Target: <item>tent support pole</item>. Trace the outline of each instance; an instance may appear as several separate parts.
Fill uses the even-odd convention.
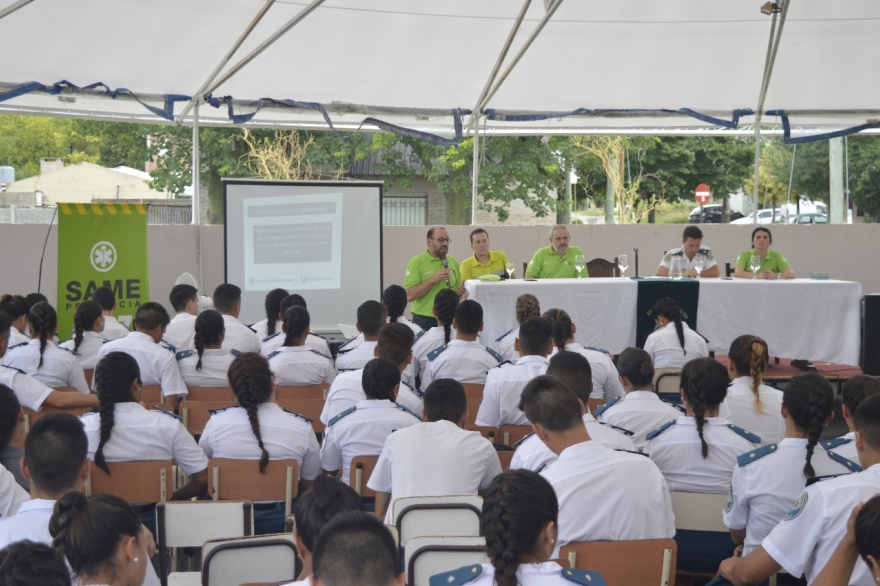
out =
[[[309,15],[326,0],[313,0],[312,2],[262,43],[241,60],[229,69],[219,80],[212,84],[205,94],[211,94],[269,47],[276,41]]]
[[[477,225],[477,214],[479,191],[480,159],[479,130],[479,122],[474,127],[473,167],[472,184],[472,202],[471,225]]]
[[[525,0],[521,9],[500,53],[479,97],[476,105],[470,116],[465,130],[465,134],[469,133],[476,119],[481,115],[480,106],[492,85],[515,37],[518,31],[531,3],[531,0]]]
[[[255,28],[268,11],[270,7],[274,4],[275,0],[267,0],[263,6],[234,44],[199,89],[196,95],[199,100],[203,99],[205,90],[210,83],[214,81],[221,71],[224,66],[230,61],[232,57]],[[194,102],[189,102],[177,119],[178,124],[182,123],[184,118],[194,106]]]
[[[21,8],[34,1],[35,0],[18,0],[18,1],[0,11],[0,20],[7,16],[11,14]]]
[[[197,96],[193,110],[192,141],[192,187],[193,191],[192,200],[192,224],[200,224],[200,157],[199,122],[199,97]]]

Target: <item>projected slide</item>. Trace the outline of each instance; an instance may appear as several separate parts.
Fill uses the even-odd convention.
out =
[[[241,212],[244,221],[245,257],[251,261],[245,263],[245,291],[264,291],[276,288],[294,288],[302,290],[323,289],[338,289],[341,285],[341,260],[343,197],[342,193],[319,194],[319,195],[243,199]]]

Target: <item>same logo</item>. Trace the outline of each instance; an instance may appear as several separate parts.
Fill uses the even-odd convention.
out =
[[[93,268],[101,273],[110,271],[115,265],[117,261],[117,252],[113,244],[107,241],[98,241],[92,248],[90,254],[90,261]]]

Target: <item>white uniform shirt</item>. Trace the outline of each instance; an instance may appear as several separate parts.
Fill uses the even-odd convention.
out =
[[[268,360],[278,386],[302,386],[323,383],[332,383],[336,376],[336,369],[330,356],[322,354],[306,346],[283,346],[270,354]]]
[[[746,529],[743,555],[746,555],[759,546],[763,540],[793,506],[799,495],[803,492],[806,480],[803,471],[808,440],[804,438],[784,438],[781,442],[741,455],[733,474],[728,501],[723,514],[724,523],[731,529]],[[816,476],[848,474],[854,470],[831,458],[827,453],[816,445],[811,460]]]
[[[590,396],[591,399],[603,399],[607,402],[617,397],[622,397],[625,393],[622,385],[619,380],[619,374],[614,364],[609,356],[603,352],[586,348],[580,343],[565,344],[565,350],[581,354],[587,359],[591,366],[593,390]]]
[[[54,390],[30,376],[10,367],[0,366],[0,383],[12,389],[21,406],[26,407],[35,411],[39,411],[43,403]]]
[[[223,319],[225,327],[225,336],[222,344],[222,348],[228,350],[235,349],[241,352],[261,352],[261,343],[255,332],[249,328],[233,316],[223,314]]]
[[[819,445],[826,450],[830,450],[839,455],[857,464],[860,464],[855,444],[855,432],[850,432],[841,437],[830,440],[823,440],[819,442]]]
[[[264,319],[260,321],[251,325],[250,328],[256,333],[258,337],[261,341],[265,338],[269,336],[268,329],[268,319]],[[276,319],[275,324],[275,328],[274,333],[281,332],[282,320]]]
[[[299,463],[299,478],[312,481],[320,472],[320,460],[319,447],[310,421],[306,418],[283,409],[274,403],[264,403],[259,405],[257,414],[263,442],[271,460],[294,459]],[[250,424],[246,410],[242,407],[231,407],[214,412],[206,424],[200,439],[199,444],[209,458],[253,459],[258,461],[262,455]]]
[[[178,368],[174,353],[167,348],[155,342],[152,337],[140,332],[132,332],[127,337],[105,343],[99,353],[98,361],[109,352],[122,351],[134,357],[138,363],[142,383],[146,385],[161,385],[163,398],[170,395],[188,395],[185,382],[181,376]],[[92,379],[92,388],[95,389],[96,378]]]
[[[429,329],[417,337],[413,345],[412,351],[413,357],[412,361],[413,375],[422,377],[426,371],[428,359],[427,354],[433,350],[445,344],[445,337],[444,328],[437,326]],[[456,330],[451,328],[450,341],[456,337]],[[425,389],[425,384],[420,386]]]
[[[334,418],[327,428],[321,450],[321,465],[324,470],[335,471],[342,468],[343,472],[342,481],[349,485],[351,460],[357,456],[377,456],[381,454],[387,438],[393,432],[421,422],[420,417],[389,400],[364,400],[359,402],[352,408]]]
[[[264,338],[261,342],[261,347],[259,351],[263,356],[267,356],[276,350],[283,346],[286,336],[284,332],[279,332],[271,336]],[[329,346],[326,340],[319,336],[309,333],[305,342],[305,346],[327,356],[332,356]]]
[[[660,266],[670,268],[672,258],[677,257],[681,259],[681,266],[682,272],[689,270],[693,268],[693,261],[699,256],[703,257],[704,265],[703,271],[717,265],[717,261],[715,260],[710,248],[706,246],[701,246],[695,255],[693,260],[687,258],[682,246],[667,250],[661,261]]]
[[[109,440],[104,444],[103,453],[107,462],[147,461],[154,460],[175,461],[185,473],[190,475],[205,470],[208,464],[207,458],[177,416],[157,410],[148,410],[136,402],[125,402],[114,405],[114,423]],[[99,413],[91,412],[81,416],[89,443],[88,456],[93,462],[100,440],[101,421]]]
[[[105,325],[104,329],[101,333],[101,336],[107,341],[119,339],[125,337],[132,332],[123,324],[118,321],[114,316],[110,316],[104,315]]]
[[[674,322],[670,322],[665,327],[657,329],[648,336],[643,349],[652,357],[655,368],[681,368],[688,362],[696,358],[709,356],[706,341],[701,336],[689,328],[686,323],[682,322],[685,345],[683,351],[678,337]]]
[[[596,410],[596,416],[599,421],[611,424],[633,432],[632,440],[639,451],[643,451],[647,442],[646,435],[667,422],[673,420],[682,415],[682,411],[665,402],[653,391],[643,390],[636,390],[628,393],[623,397],[613,403],[604,405]]]
[[[768,554],[788,572],[795,576],[805,575],[808,583],[812,583],[827,562],[845,534],[848,519],[854,506],[860,502],[865,502],[880,491],[880,464],[875,464],[865,471],[819,482],[806,488],[797,501],[794,507],[760,544]],[[861,560],[857,560],[854,571],[848,583],[852,586],[875,586],[875,581],[868,566]]]
[[[29,336],[19,331],[15,326],[10,326],[10,334],[8,348],[12,348],[19,345],[23,344],[27,344],[31,340]]]
[[[569,571],[567,568],[562,568],[557,562],[549,561],[544,563],[530,564],[521,564],[516,572],[517,584],[521,586],[573,586],[578,583],[564,577],[563,573]],[[466,586],[495,586],[495,568],[490,564],[481,564],[481,572],[477,577],[465,582]],[[454,579],[463,573],[468,576],[472,575],[471,569],[475,566],[468,566],[463,568],[453,569],[431,577],[432,584],[436,577],[442,577],[443,583],[447,582],[449,576],[455,575]],[[570,570],[583,575],[584,570]]]
[[[470,384],[485,384],[488,371],[503,362],[500,355],[484,347],[477,341],[467,341],[455,339],[429,353],[427,366],[421,380],[421,387],[426,389],[433,380],[444,378],[451,378],[461,383]]]
[[[729,385],[726,399],[719,407],[719,416],[727,418],[736,425],[752,432],[761,437],[761,445],[767,445],[780,442],[785,436],[785,424],[781,414],[783,392],[766,385],[759,386],[759,395],[761,402],[761,414],[757,412],[755,401],[756,397],[751,388],[751,378],[747,376],[734,379]]]
[[[505,361],[516,362],[520,357],[519,353],[515,348],[515,341],[519,334],[519,328],[517,327],[504,334],[495,340],[495,348]]]
[[[563,450],[556,461],[541,472],[554,488],[559,502],[559,530],[557,548],[552,557],[558,557],[559,546],[575,541],[612,541],[669,538],[675,534],[674,518],[666,482],[657,467],[645,456],[612,450],[593,440],[573,445]]]
[[[180,351],[194,348],[193,343],[195,323],[197,316],[185,312],[176,314],[173,319],[169,323],[163,336],[163,340]]]
[[[16,514],[19,510],[21,505],[29,500],[30,496],[17,482],[13,473],[8,470],[4,467],[0,465],[0,541],[2,541],[2,534],[3,520]]]
[[[39,367],[40,355],[40,339],[34,339],[27,344],[8,351],[3,360],[3,364],[11,367],[20,369],[47,386],[54,388],[65,387],[72,387],[82,393],[89,393],[89,388],[81,366],[73,352],[60,348],[52,340],[47,340],[43,355],[43,364]]]
[[[386,524],[392,523],[393,501],[399,498],[422,496],[475,495],[480,490],[487,488],[495,476],[501,472],[500,461],[492,444],[477,432],[463,430],[450,421],[440,421],[420,423],[398,431],[388,436],[376,466],[367,484],[370,489],[392,494],[385,519]]]
[[[557,460],[557,456],[533,433],[519,441],[515,447],[515,451],[510,464],[510,469],[523,468],[534,471],[539,471]],[[608,448],[632,451],[636,450],[634,443],[625,433],[599,422],[589,413],[585,413],[583,418],[588,433],[593,440]]]
[[[339,373],[329,388],[326,401],[320,417],[321,422],[327,425],[329,421],[344,411],[354,406],[359,402],[366,400],[362,384],[363,369]],[[412,388],[402,382],[398,389],[398,395],[395,402],[420,416],[423,409],[423,393]]]
[[[341,348],[350,349],[357,347],[364,343],[364,337],[363,333],[359,333],[357,336],[347,341]],[[423,331],[421,327],[415,324],[403,316],[399,316],[396,323],[401,323],[408,326],[416,336]],[[388,323],[394,323],[389,320]]]
[[[179,371],[187,387],[229,387],[228,370],[238,351],[226,350],[222,349],[203,349],[201,370],[196,369],[199,359],[197,352],[190,350],[185,350],[177,353],[176,358]]]
[[[695,418],[682,416],[675,419],[675,423],[648,441],[645,451],[662,472],[670,490],[689,492],[721,494],[728,492],[737,457],[758,447],[759,441],[751,441],[730,428],[730,421],[720,417],[705,417],[703,429],[704,438],[708,446],[707,458],[703,458]]]
[[[398,394],[395,402],[400,405],[421,416],[424,409],[424,402],[423,404],[424,393],[408,383],[402,381],[398,389]]]
[[[78,348],[74,348],[76,341],[72,339],[64,342],[59,345],[62,348],[76,353],[75,355],[83,370],[93,370],[97,363],[98,354],[105,341],[99,332],[87,331],[83,331],[83,339]]]
[[[364,368],[369,361],[375,358],[375,350],[377,343],[376,341],[368,341],[354,348],[341,350],[337,353],[336,362],[336,368],[339,370],[352,370]]]
[[[549,365],[548,358],[536,355],[529,355],[521,358],[514,364],[505,363],[489,371],[484,389],[483,396],[476,419],[476,425],[500,427],[502,425],[531,425],[524,413],[518,407],[522,391],[528,382],[538,376],[545,374]]]

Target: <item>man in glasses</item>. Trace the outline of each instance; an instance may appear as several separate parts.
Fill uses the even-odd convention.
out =
[[[440,226],[434,226],[427,231],[427,250],[423,253],[415,256],[408,262],[403,285],[407,293],[407,298],[412,304],[413,322],[425,330],[438,325],[433,313],[434,299],[438,292],[444,289],[453,289],[460,295],[464,294],[465,290],[463,285],[458,261],[447,254],[451,240],[445,228]]]
[[[576,255],[583,255],[583,251],[578,247],[570,246],[570,234],[568,228],[563,225],[556,225],[551,229],[549,241],[550,246],[539,249],[533,257],[526,270],[526,278],[535,278],[539,279],[552,278],[574,278],[578,275],[575,259]],[[583,277],[589,277],[588,272],[584,271]]]

